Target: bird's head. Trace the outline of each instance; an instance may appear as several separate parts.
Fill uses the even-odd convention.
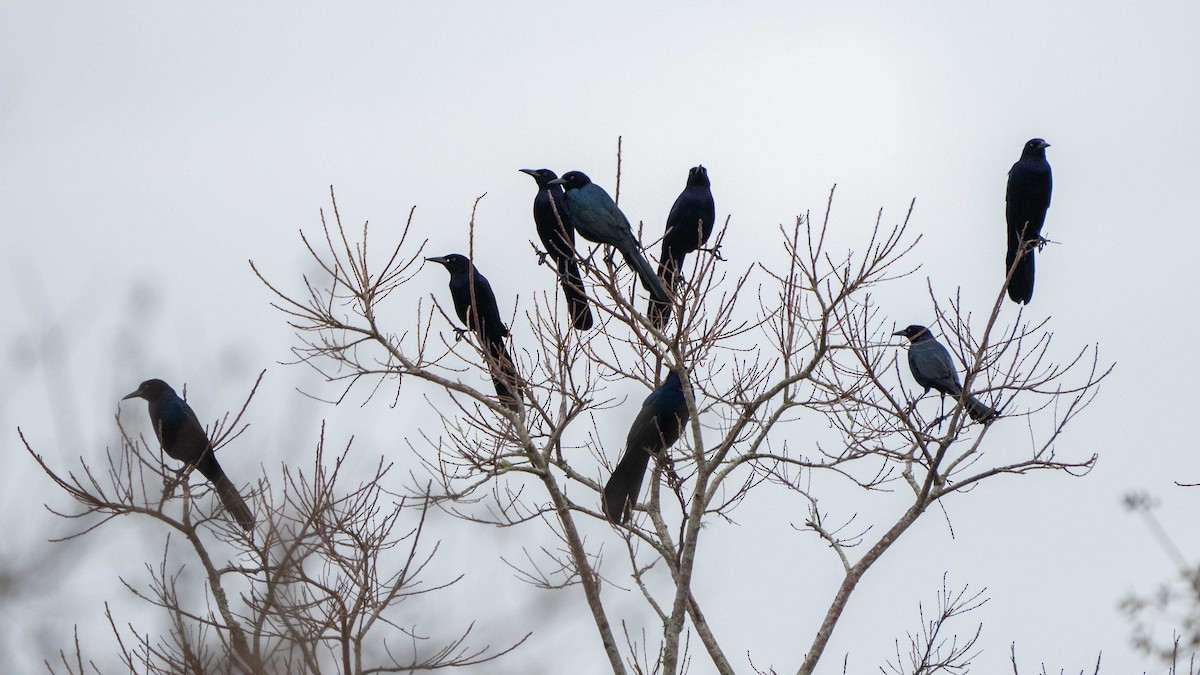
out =
[[[701,165],[690,168],[686,186],[691,187],[696,186],[707,187],[711,186],[708,176],[706,168]]]
[[[581,188],[591,183],[590,178],[585,174],[579,171],[569,171],[560,178],[550,181],[550,185],[564,185],[567,190]]]
[[[1045,149],[1051,146],[1043,139],[1039,138],[1035,138],[1028,141],[1025,145],[1022,152],[1022,158],[1030,158],[1045,157]]]
[[[451,274],[458,272],[464,272],[470,269],[470,262],[468,258],[460,254],[448,254],[448,255],[437,257],[427,257],[425,260],[443,265]]]
[[[520,169],[521,172],[529,175],[534,178],[539,187],[547,187],[553,181],[557,179],[557,174],[549,169],[542,168],[540,169]]]
[[[143,382],[139,385],[138,389],[123,397],[122,400],[134,398],[141,398],[149,401],[157,399],[166,391],[171,391],[171,387],[164,381],[159,379],[151,379]]]
[[[893,333],[894,336],[903,336],[914,342],[926,336],[930,336],[927,327],[920,325],[911,325],[901,330]]]

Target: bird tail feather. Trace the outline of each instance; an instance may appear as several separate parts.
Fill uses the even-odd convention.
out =
[[[1011,278],[1008,285],[1008,294],[1011,300],[1018,303],[1028,304],[1032,298],[1035,274],[1034,251],[1032,247],[1027,248],[1017,260],[1019,245],[1016,241],[1010,241],[1006,258],[1007,269],[1011,271]]]
[[[643,449],[635,448],[627,448],[626,452],[618,464],[609,480],[605,485],[603,507],[606,517],[612,522],[619,525],[627,522],[636,503],[649,462],[650,454]]]
[[[491,375],[497,396],[502,404],[511,409],[516,409],[522,394],[521,382],[514,363],[503,344],[502,340],[489,341],[489,371]]]
[[[237,489],[228,478],[213,455],[210,447],[196,466],[197,470],[211,482],[226,511],[233,517],[244,530],[249,531],[253,529],[255,524],[255,517],[241,496]]]
[[[578,330],[589,330],[593,325],[593,318],[584,288],[579,265],[573,258],[564,257],[559,259],[558,266],[561,286],[568,305],[568,309],[574,326]]]
[[[680,277],[679,271],[685,258],[681,255],[678,259],[669,257],[665,254],[659,266],[657,276],[660,280],[664,288],[669,290],[673,297],[677,290]],[[672,309],[671,303],[662,303],[652,298],[649,303],[647,313],[651,323],[655,328],[661,330],[670,318]]]
[[[624,245],[619,247],[622,254],[626,261],[635,271],[641,280],[643,286],[657,302],[669,304],[670,298],[653,269],[643,255],[639,251],[635,240],[631,239]]]
[[[977,398],[973,396],[968,395],[965,399],[966,412],[972,420],[981,423],[986,423],[991,421],[997,417],[999,412],[984,403]]]

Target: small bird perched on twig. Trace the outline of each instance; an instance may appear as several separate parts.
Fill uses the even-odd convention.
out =
[[[429,257],[425,260],[443,265],[450,274],[449,286],[457,316],[467,328],[473,330],[484,345],[489,362],[488,366],[498,398],[507,407],[516,409],[521,393],[520,380],[513,362],[503,341],[510,333],[501,318],[497,302],[490,283],[475,267],[468,258],[460,254],[450,254],[439,257]]]
[[[217,461],[210,441],[192,408],[165,381],[158,379],[150,379],[141,383],[138,389],[121,399],[141,398],[146,400],[153,428],[163,450],[168,456],[192,466],[211,482],[226,511],[230,513],[242,528],[248,531],[253,529],[255,522],[254,516]]]
[[[1012,277],[1008,286],[1008,294],[1011,300],[1020,304],[1028,304],[1032,298],[1035,274],[1034,251],[1045,243],[1040,234],[1051,199],[1052,185],[1052,172],[1046,157],[1046,148],[1051,147],[1043,139],[1035,138],[1028,141],[1023,148],[1021,158],[1011,167],[1008,177],[1006,197],[1007,246],[1005,275],[1012,271]],[[1019,251],[1023,251],[1018,262]]]
[[[892,334],[896,336],[903,336],[909,339],[908,360],[911,371],[918,384],[924,388],[923,396],[932,388],[941,393],[943,404],[945,396],[949,395],[955,399],[962,398],[968,415],[976,422],[986,423],[995,419],[999,413],[970,394],[964,394],[952,358],[944,346],[939,343],[925,326],[911,325]]]
[[[674,295],[677,291],[681,270],[687,254],[698,250],[710,237],[714,227],[715,215],[715,206],[707,171],[702,165],[690,168],[685,188],[675,201],[668,215],[661,251],[658,275],[664,287]],[[651,300],[648,309],[648,315],[654,327],[663,328],[670,316],[671,306]]]
[[[666,292],[654,271],[640,251],[640,247],[628,220],[605,190],[592,182],[588,176],[578,171],[569,171],[560,178],[550,181],[549,185],[563,185],[565,189],[564,197],[571,226],[580,235],[592,242],[611,245],[617,249],[639,277],[643,286],[658,303],[670,303],[670,295]]]
[[[616,524],[624,524],[628,519],[635,505],[651,456],[660,457],[680,438],[684,426],[690,417],[679,374],[672,370],[667,375],[663,383],[651,392],[644,402],[628,433],[625,451],[604,489],[603,510],[609,520]]]
[[[574,249],[575,235],[567,216],[562,185],[550,183],[558,178],[553,171],[544,168],[519,170],[534,178],[538,186],[538,192],[533,204],[533,214],[537,232],[548,256],[552,258],[567,303],[573,326],[578,330],[588,330],[593,326],[593,320]]]

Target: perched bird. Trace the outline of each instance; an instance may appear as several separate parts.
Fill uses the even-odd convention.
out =
[[[658,271],[658,276],[665,288],[674,294],[678,286],[679,274],[687,254],[696,251],[708,240],[713,230],[715,218],[715,206],[707,171],[702,165],[690,168],[685,188],[675,201],[668,215],[662,246]],[[669,318],[671,309],[670,304],[659,304],[652,299],[647,310],[653,326],[661,328]]]
[[[1034,249],[1041,246],[1043,240],[1040,235],[1051,199],[1052,185],[1052,175],[1045,151],[1050,146],[1043,139],[1035,138],[1028,141],[1023,148],[1021,157],[1012,167],[1008,175],[1006,198],[1007,248],[1005,275],[1013,270],[1008,287],[1008,295],[1014,302],[1028,304],[1032,298],[1035,274]],[[1023,247],[1024,252],[1014,271],[1013,266],[1018,254]]]
[[[670,297],[647,261],[642,254],[629,222],[604,189],[592,183],[588,176],[578,171],[570,171],[558,179],[550,181],[550,185],[565,185],[564,200],[566,204],[570,223],[574,230],[590,241],[614,246],[638,275],[643,285],[656,301],[669,304]]]
[[[574,327],[579,330],[588,330],[593,326],[593,320],[574,249],[574,231],[567,217],[562,186],[549,184],[558,178],[552,170],[544,169],[520,169],[520,171],[534,178],[538,186],[538,192],[533,204],[533,215],[539,237],[548,254],[553,260]]]
[[[603,511],[610,521],[616,524],[625,524],[634,508],[651,455],[660,456],[678,440],[690,415],[682,388],[680,376],[674,371],[670,371],[661,385],[652,391],[643,404],[629,431],[624,454],[615,469],[604,490]]]
[[[464,255],[450,254],[439,257],[427,257],[427,261],[439,263],[445,267],[450,274],[449,286],[456,313],[465,326],[475,332],[485,346],[489,359],[488,365],[498,398],[508,407],[515,408],[520,394],[520,385],[515,366],[504,344],[504,340],[510,333],[501,318],[497,302],[489,282]]]
[[[168,456],[192,466],[212,483],[226,511],[247,531],[253,530],[255,517],[218,463],[210,441],[192,408],[165,382],[159,379],[151,379],[142,382],[136,391],[124,396],[122,400],[141,398],[147,400],[149,413],[153,428],[161,446]]]
[[[918,384],[924,388],[923,396],[932,388],[941,393],[943,404],[945,396],[949,395],[956,399],[963,398],[967,413],[973,421],[984,423],[989,422],[998,417],[998,412],[969,394],[964,395],[952,358],[944,346],[939,343],[925,326],[911,325],[892,334],[896,336],[903,336],[909,339],[908,358],[911,371]]]

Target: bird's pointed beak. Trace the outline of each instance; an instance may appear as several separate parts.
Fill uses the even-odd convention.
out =
[[[121,400],[126,400],[139,397],[140,393],[140,387],[139,389],[124,396]]]
[[[519,169],[519,171],[528,175],[536,177],[537,171],[538,170],[530,169]]]
[[[1042,144],[1038,147],[1045,148],[1051,147],[1049,143],[1048,143],[1043,140],[1041,143]]]
[[[442,257],[426,257],[424,260],[437,263],[444,265],[446,264],[446,260],[444,256]]]
[[[561,178],[559,178],[549,181],[548,185],[565,185],[565,180]]]
[[[904,330],[899,331],[895,332],[891,335],[896,336],[905,336],[906,334]]]

